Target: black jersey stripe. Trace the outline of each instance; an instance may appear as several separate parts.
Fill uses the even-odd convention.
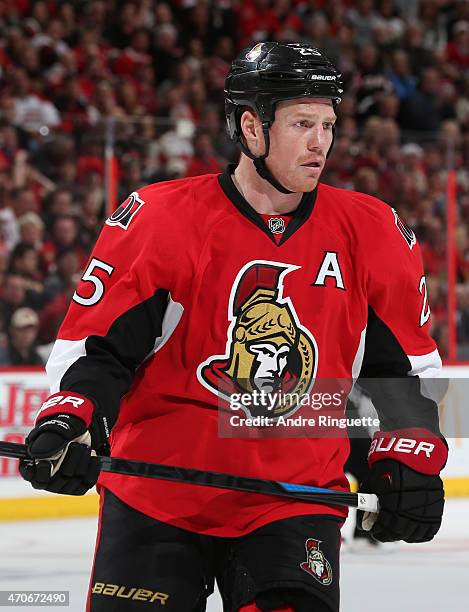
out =
[[[381,318],[369,307],[363,362],[358,381],[360,386],[365,389],[370,396],[379,416],[382,431],[390,431],[403,428],[416,427],[428,429],[440,436],[438,410],[436,402],[423,394],[420,376],[413,375],[411,359],[406,353],[393,333]]]
[[[91,335],[86,338],[84,344],[84,353],[78,346],[78,358],[67,367],[60,379],[59,389],[78,392],[93,401],[95,409],[91,431],[96,440],[103,441],[116,422],[122,397],[129,391],[137,369],[145,359],[152,355],[158,344],[158,339],[164,337],[163,320],[168,304],[169,294],[168,290],[158,289],[153,296],[126,311],[114,321],[105,336]],[[51,356],[52,361],[60,362],[61,355],[60,350],[55,350]],[[60,370],[60,364],[48,362],[48,368]],[[83,340],[78,340],[77,344],[83,345]],[[65,341],[70,350],[70,341]]]

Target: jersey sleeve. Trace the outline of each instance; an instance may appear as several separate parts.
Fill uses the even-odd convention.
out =
[[[360,383],[370,394],[381,421],[381,430],[388,431],[411,427],[421,427],[439,434],[437,399],[438,393],[438,383],[427,380],[439,375],[441,368],[441,360],[435,343],[429,334],[430,309],[427,298],[427,290],[420,249],[413,231],[401,220],[394,209],[379,203],[383,208],[381,222],[368,233],[367,252],[363,254],[366,270],[368,305],[368,316],[363,359],[360,375]]]
[[[147,357],[153,354],[164,335],[165,316],[170,302],[171,273],[168,255],[164,258],[158,248],[158,233],[152,218],[151,202],[143,189],[140,195],[134,192],[106,222],[91,255],[82,278],[75,292],[46,366],[51,393],[67,391],[87,399],[86,405],[92,404],[92,415],[81,413],[78,406],[75,413],[86,421],[90,428],[99,428],[99,440],[105,440],[117,418],[121,398],[129,389],[137,369]]]

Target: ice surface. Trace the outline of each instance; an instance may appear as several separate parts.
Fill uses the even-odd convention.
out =
[[[399,544],[386,546],[383,551],[374,553],[345,551],[342,556],[342,601],[341,612],[422,612],[466,612],[469,586],[469,499],[451,499],[447,503],[442,529],[434,541],[426,544],[414,545]],[[84,612],[96,530],[96,520],[87,518],[25,522],[0,523],[0,590],[70,590],[70,612]],[[222,612],[218,595],[212,595],[207,606],[208,612]],[[16,612],[28,612],[38,608],[15,607]],[[350,524],[346,524],[343,531],[346,538],[350,531]]]

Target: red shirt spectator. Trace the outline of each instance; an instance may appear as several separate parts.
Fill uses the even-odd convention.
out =
[[[447,45],[446,52],[447,59],[462,69],[469,69],[469,21],[458,21],[454,26],[454,39]]]
[[[45,243],[42,250],[42,255],[48,272],[53,271],[58,253],[67,249],[73,248],[78,257],[80,264],[80,269],[83,269],[87,260],[87,255],[79,243],[78,237],[79,233],[78,220],[74,217],[65,215],[55,218],[52,228],[52,239]]]
[[[221,172],[221,167],[215,155],[211,138],[209,134],[205,131],[201,129],[194,138],[194,156],[189,160],[186,172],[186,176],[194,176],[204,174]]]

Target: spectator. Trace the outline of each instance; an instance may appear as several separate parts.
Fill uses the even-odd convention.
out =
[[[43,288],[40,267],[39,254],[33,245],[23,242],[19,242],[15,247],[10,255],[10,264],[8,272],[11,274],[17,274],[22,276],[26,281],[26,287],[28,291],[42,292]]]
[[[97,84],[89,107],[88,108],[88,118],[91,123],[96,124],[100,119],[112,117],[119,118],[124,116],[122,109],[118,106],[114,90],[110,81],[102,81]]]
[[[379,0],[378,5],[378,20],[379,26],[384,28],[386,33],[386,40],[390,43],[394,44],[401,39],[404,29],[404,20],[400,17],[395,5],[395,0]]]
[[[74,212],[72,198],[72,192],[71,192],[65,188],[59,188],[52,192],[47,199],[44,199],[43,204],[43,217],[47,228],[50,232],[55,219],[59,216],[67,215],[71,216]]]
[[[85,122],[87,114],[86,110],[89,102],[88,98],[82,89],[80,80],[76,74],[69,74],[64,77],[61,88],[54,97],[54,103],[56,107],[62,115],[62,127],[67,129],[67,131],[73,130],[75,122],[80,121]]]
[[[404,36],[404,48],[408,55],[412,69],[412,73],[419,76],[424,69],[432,65],[433,61],[433,56],[432,51],[424,46],[423,39],[423,27],[421,23],[417,21],[411,21],[407,26]]]
[[[11,205],[10,192],[5,188],[0,186],[0,245],[7,250],[10,251],[19,239],[19,232],[18,225],[14,210]]]
[[[434,68],[426,68],[422,75],[421,81],[416,91],[402,103],[401,110],[400,123],[404,128],[414,131],[420,131],[435,132],[438,128],[443,117],[442,109],[439,101],[439,97],[441,89],[441,74]]]
[[[18,133],[14,126],[11,125],[7,122],[0,124],[0,170],[9,169],[13,167],[16,155],[19,149]]]
[[[462,129],[466,134],[469,133],[469,73],[467,73],[463,79],[461,90],[461,94],[458,98],[455,105],[456,117],[457,120]]]
[[[368,44],[372,42],[372,32],[375,26],[379,24],[379,20],[378,16],[374,10],[373,0],[358,0],[355,4],[354,8],[349,9],[347,17],[354,29],[357,43],[360,46]]]
[[[60,123],[60,117],[58,112],[54,105],[49,101],[42,99],[32,91],[32,84],[30,79],[24,70],[17,68],[13,76],[14,80],[15,116],[14,123],[27,131],[33,133],[38,133],[40,129],[46,129],[48,134],[49,129],[58,127]]]
[[[6,273],[3,284],[0,288],[0,317],[4,322],[7,329],[8,327],[12,316],[15,310],[24,306],[30,306],[27,294],[26,281],[21,275],[10,273]]]
[[[404,100],[413,94],[416,88],[417,82],[415,77],[412,73],[408,54],[400,48],[394,51],[392,58],[392,70],[389,75],[389,79],[393,88],[395,94],[400,100]]]
[[[38,49],[41,55],[45,58],[47,54],[48,59],[48,63],[52,63],[55,58],[58,58],[68,53],[69,49],[68,45],[64,41],[65,31],[64,26],[62,21],[58,19],[50,19],[47,24],[44,33],[39,33],[32,39],[31,43],[33,47]]]
[[[401,148],[403,172],[406,174],[418,193],[421,194],[425,193],[428,187],[427,178],[423,165],[424,151],[420,146],[414,143],[409,143]]]
[[[12,191],[12,198],[11,203],[17,219],[27,213],[39,211],[39,207],[38,202],[33,190],[28,187],[22,187]]]
[[[453,36],[446,48],[446,55],[447,59],[460,69],[468,71],[469,67],[469,20],[467,21],[458,21],[453,28]]]
[[[379,187],[378,175],[376,171],[372,168],[363,166],[359,169],[356,174],[354,182],[354,190],[369,194],[380,198]]]
[[[80,261],[74,248],[68,248],[61,251],[58,255],[56,261],[56,271],[48,276],[45,282],[45,297],[47,303],[51,302],[56,296],[71,287],[75,287],[77,283],[77,279],[80,275]]]
[[[43,244],[44,224],[39,215],[33,212],[29,212],[22,216],[18,219],[18,226],[20,234],[20,241],[31,245],[39,252],[41,251]]]
[[[209,106],[205,110],[201,118],[201,127],[205,129],[210,136],[213,144],[215,154],[224,162],[234,162],[238,159],[239,153],[238,148],[229,137],[222,122],[218,108],[213,106]]]
[[[80,208],[80,229],[79,240],[86,252],[90,251],[96,240],[101,227],[101,222],[103,210],[103,194],[100,188],[96,187],[85,191],[82,197]]]
[[[188,44],[188,52],[186,56],[186,62],[191,69],[193,73],[199,75],[201,72],[205,58],[204,53],[204,47],[202,42],[199,38],[191,37]]]
[[[79,280],[79,275],[74,279],[74,284],[66,288],[55,296],[51,302],[42,310],[40,320],[40,328],[38,340],[41,344],[38,350],[43,358],[47,359],[49,353],[57,336],[57,333],[68,309]]]
[[[199,130],[194,139],[194,155],[187,165],[186,176],[194,176],[209,173],[217,173],[221,171],[221,167],[214,153],[213,143],[209,134],[206,130]]]
[[[305,25],[305,39],[314,46],[323,50],[326,55],[330,58],[334,64],[338,60],[338,45],[336,40],[330,34],[328,26],[328,21],[322,13],[312,10],[307,19]]]
[[[42,252],[47,272],[50,273],[56,269],[56,263],[58,254],[67,249],[74,249],[80,263],[80,268],[84,268],[87,259],[87,255],[79,242],[79,224],[76,217],[69,215],[58,216],[52,223],[51,239],[44,244]]]
[[[177,31],[174,25],[170,23],[166,23],[157,26],[155,34],[156,40],[155,50],[153,56],[153,63],[155,70],[155,78],[158,85],[166,81],[172,73],[177,63],[182,56],[182,49],[177,46]]]
[[[272,8],[272,13],[274,18],[273,33],[277,33],[281,30],[289,30],[294,32],[294,39],[298,38],[298,34],[302,27],[302,23],[298,15],[293,11],[292,0],[274,0]]]
[[[140,159],[129,154],[122,162],[122,174],[120,182],[119,198],[121,202],[132,192],[137,190],[143,183],[143,177],[142,175],[143,171]]]
[[[367,118],[375,111],[378,100],[383,93],[388,93],[392,91],[392,85],[385,75],[383,70],[382,59],[376,46],[369,43],[360,48],[358,59],[359,80],[356,93],[357,101],[357,111],[360,118]]]
[[[8,343],[7,347],[8,363],[13,366],[20,366],[43,365],[43,361],[38,352],[36,342],[39,321],[38,316],[31,308],[20,308],[12,314],[10,325]]]
[[[275,34],[278,25],[274,15],[271,9],[269,0],[246,0],[243,5],[238,7],[239,14],[240,28],[242,33],[241,46],[246,46],[252,41],[258,41],[267,40]]]
[[[151,65],[150,44],[150,33],[144,28],[139,28],[132,33],[129,46],[125,48],[123,52],[118,55],[112,67],[114,73],[123,77],[133,77],[139,67]]]
[[[109,20],[107,24],[106,37],[111,43],[115,47],[119,49],[124,49],[129,42],[132,35],[139,27],[137,7],[136,3],[130,2],[126,2],[122,4],[121,10],[109,13],[107,13]]]
[[[419,8],[419,17],[424,33],[423,44],[427,49],[438,52],[443,51],[447,43],[447,35],[445,25],[445,19],[439,8],[438,3],[433,0],[421,0]]]

